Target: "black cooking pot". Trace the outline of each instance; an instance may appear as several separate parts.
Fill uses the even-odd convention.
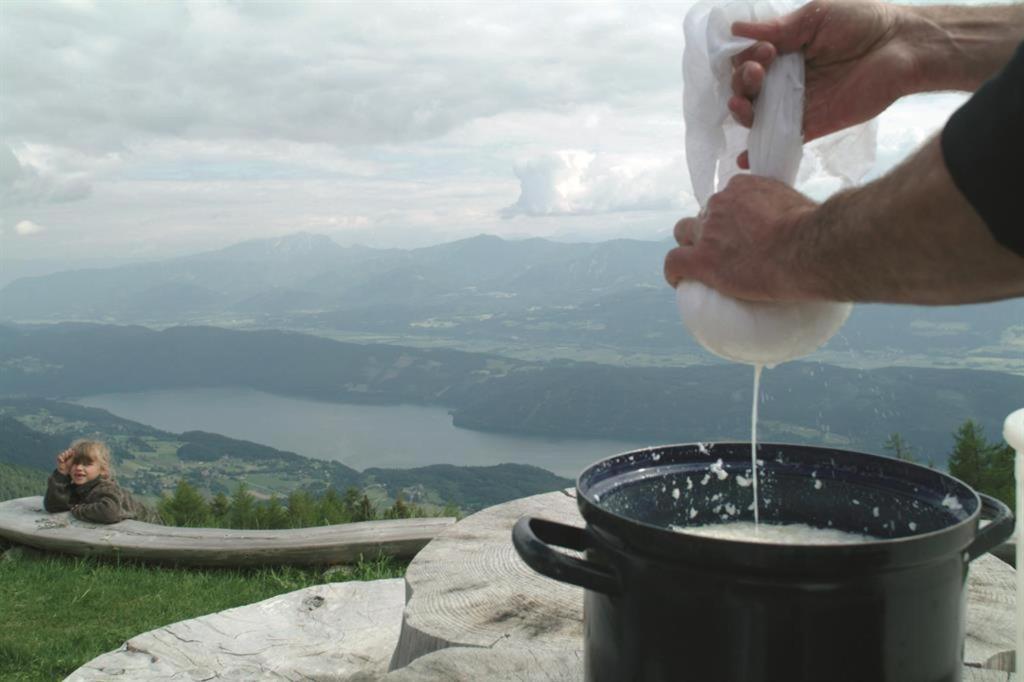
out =
[[[878,539],[850,545],[786,545],[715,539],[676,531],[671,528],[753,519],[750,444],[671,445],[621,454],[586,468],[577,480],[577,501],[587,527],[577,528],[528,516],[519,520],[513,531],[514,546],[526,563],[547,577],[584,587],[585,673],[588,681],[663,680],[703,682],[732,681],[795,682],[799,681],[932,682],[960,680],[964,634],[965,583],[969,562],[1006,540],[1014,528],[1009,507],[938,471],[904,461],[853,452],[806,446],[763,444],[758,448],[761,523],[798,523],[871,535]],[[582,558],[557,550],[553,546],[585,552]],[[979,530],[982,515],[992,522]]]

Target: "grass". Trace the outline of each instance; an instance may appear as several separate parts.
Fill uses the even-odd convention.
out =
[[[289,567],[266,567],[251,569],[202,569],[165,567],[43,554],[17,547],[8,550],[0,559],[0,680],[60,680],[94,657],[117,648],[130,637],[178,621],[264,600],[271,597],[321,583],[401,577],[406,567],[387,557],[362,562],[325,577],[321,569]]]

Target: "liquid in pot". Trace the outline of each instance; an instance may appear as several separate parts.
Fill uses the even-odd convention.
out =
[[[833,528],[819,528],[800,523],[784,524],[775,524],[744,521],[730,522],[688,527],[673,525],[669,527],[676,532],[717,539],[770,544],[795,545],[824,545],[853,544],[872,541],[880,538],[866,534],[849,532]]]

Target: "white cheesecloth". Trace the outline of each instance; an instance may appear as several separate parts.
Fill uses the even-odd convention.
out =
[[[683,96],[687,161],[695,198],[701,207],[739,171],[735,158],[748,148],[751,172],[794,185],[805,153],[802,134],[804,87],[804,56],[799,53],[779,55],[767,71],[762,91],[755,103],[755,125],[749,132],[733,120],[726,105],[731,94],[732,57],[756,42],[732,36],[731,27],[734,21],[764,21],[795,10],[800,3],[758,1],[754,2],[701,2],[692,8],[684,19]],[[836,333],[853,309],[850,303],[816,302],[787,303],[739,301],[695,281],[682,281],[677,288],[677,302],[686,327],[707,350],[723,358],[751,364],[771,366],[812,353]],[[873,164],[877,126],[868,123],[831,136],[806,147],[815,177],[834,176],[840,186],[855,183]]]

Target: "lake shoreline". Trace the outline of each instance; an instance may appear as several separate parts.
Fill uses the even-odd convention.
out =
[[[67,399],[76,404],[104,409],[116,415],[170,432],[207,431],[267,445],[315,459],[339,462],[360,471],[372,468],[410,469],[439,463],[460,466],[487,466],[510,463],[530,465],[573,479],[587,466],[606,457],[648,445],[623,441],[506,433],[464,428],[454,425],[450,408],[409,403],[390,404],[325,401],[306,397],[285,396],[248,388],[192,388],[97,394]]]

